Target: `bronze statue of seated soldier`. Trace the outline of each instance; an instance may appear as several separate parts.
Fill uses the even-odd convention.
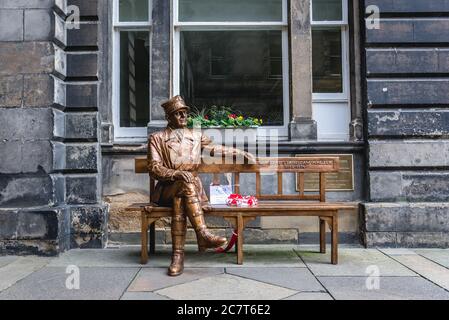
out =
[[[180,96],[176,96],[162,104],[168,123],[167,127],[163,130],[150,135],[148,140],[148,169],[152,178],[158,181],[153,198],[157,205],[173,207],[173,214],[171,222],[172,246],[172,261],[167,273],[171,276],[176,276],[182,274],[184,267],[184,251],[187,221],[186,216],[188,217],[196,233],[199,250],[204,251],[209,248],[216,248],[226,244],[226,238],[216,236],[209,231],[206,225],[203,212],[203,206],[208,204],[208,200],[197,172],[203,152],[213,156],[219,155],[226,156],[242,156],[246,161],[255,162],[253,155],[238,149],[225,147],[220,145],[213,145],[210,139],[199,131],[186,128],[189,108]]]

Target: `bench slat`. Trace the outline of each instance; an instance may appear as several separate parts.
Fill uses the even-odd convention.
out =
[[[198,173],[233,173],[237,172],[244,173],[267,172],[335,172],[339,171],[339,157],[300,157],[296,158],[292,157],[282,157],[280,158],[258,158],[258,164],[201,164],[198,169]],[[135,159],[135,173],[148,173],[147,160],[145,157],[140,157]]]

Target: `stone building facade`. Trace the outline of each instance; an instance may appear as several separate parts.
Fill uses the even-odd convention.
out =
[[[0,253],[53,255],[73,248],[99,248],[113,242],[135,243],[138,239],[139,214],[123,210],[129,203],[145,201],[148,197],[148,177],[134,174],[134,157],[146,155],[145,135],[164,126],[160,103],[174,94],[184,93],[195,81],[185,64],[195,46],[185,46],[182,39],[198,39],[199,28],[185,22],[182,17],[201,13],[190,8],[192,1],[174,0],[0,0]],[[280,91],[283,109],[272,120],[281,132],[278,147],[279,155],[327,154],[350,155],[352,160],[352,189],[329,192],[329,200],[356,201],[360,203],[359,211],[341,212],[341,242],[364,244],[368,246],[401,246],[447,247],[449,243],[449,195],[448,180],[449,154],[448,79],[449,56],[447,49],[449,25],[449,2],[440,0],[268,0],[279,12],[280,20],[257,26],[261,31],[253,46],[269,38],[269,57],[262,61],[269,71],[265,83],[284,83]],[[309,219],[262,218],[254,222],[246,232],[246,243],[303,243],[316,241],[318,223]],[[222,61],[233,61],[233,53],[219,55],[212,44],[210,54],[202,54],[199,58],[209,57],[211,79],[222,82],[226,77]],[[341,8],[341,17],[330,23],[319,18],[321,11],[312,11],[320,5]],[[159,243],[170,243],[167,222],[160,222],[157,237]],[[317,87],[329,87],[329,83],[340,88],[343,94],[331,96],[317,92]],[[229,232],[228,225],[221,220],[209,220],[210,224],[224,233]],[[245,48],[237,34],[223,33],[223,37]],[[144,92],[128,86],[124,92],[122,81],[143,84]],[[274,178],[267,176],[263,186],[267,192],[276,185]],[[380,13],[379,28],[369,27],[377,8]],[[294,193],[296,181],[293,175],[284,189]],[[248,177],[240,182],[251,192],[252,178]],[[255,81],[242,81],[240,85],[253,89]],[[148,104],[145,110],[130,110],[143,102]],[[203,38],[215,43],[212,32]],[[229,23],[221,27],[230,30],[236,26]],[[327,62],[317,66],[317,56]],[[243,31],[254,24],[237,26]],[[79,10],[79,25],[73,24]],[[202,30],[212,25],[205,23]]]

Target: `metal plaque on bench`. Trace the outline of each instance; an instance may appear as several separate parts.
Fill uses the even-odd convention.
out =
[[[312,156],[322,156],[339,157],[340,161],[340,168],[339,172],[332,172],[326,173],[326,191],[353,191],[354,189],[353,159],[353,154],[315,154]],[[319,191],[319,175],[315,173],[304,173],[304,183],[305,191]],[[298,191],[300,182],[299,177],[299,173],[296,176],[296,191]],[[309,157],[312,155],[295,155],[298,157]]]

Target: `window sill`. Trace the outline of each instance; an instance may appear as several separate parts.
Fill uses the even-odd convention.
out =
[[[336,153],[349,152],[360,153],[365,150],[365,142],[355,142],[333,141],[279,141],[278,146],[279,150],[279,154],[294,154],[296,153],[301,154],[324,153]],[[123,142],[124,143],[116,143],[112,145],[102,145],[102,155],[147,155],[147,143],[137,143],[131,142],[127,143]]]

